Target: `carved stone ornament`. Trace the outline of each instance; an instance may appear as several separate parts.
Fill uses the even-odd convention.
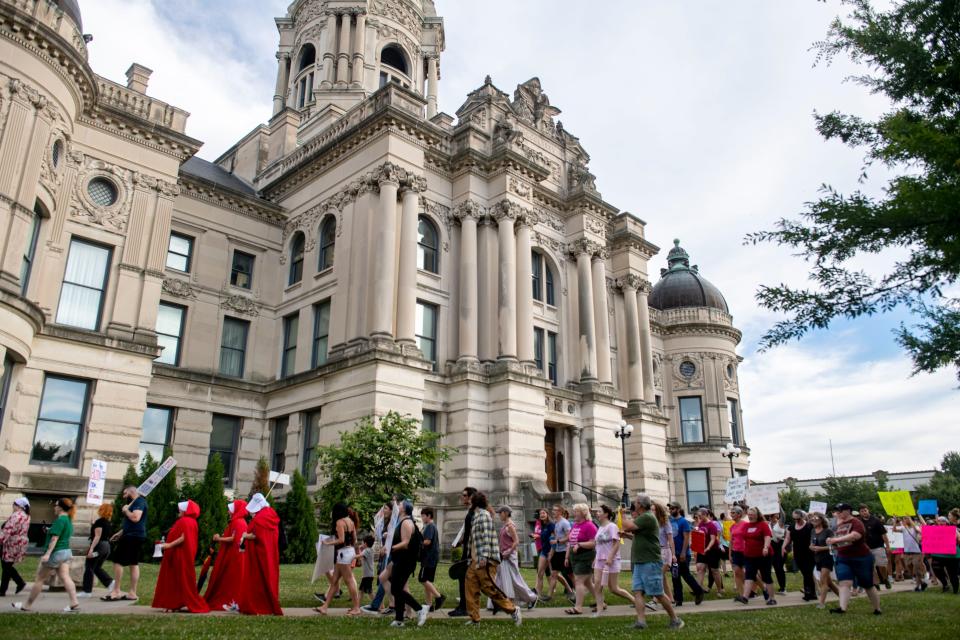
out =
[[[422,30],[422,20],[410,4],[402,0],[371,0],[370,5],[370,13],[382,16],[400,24],[419,38]]]
[[[516,125],[513,120],[508,114],[504,114],[501,120],[499,120],[494,128],[493,140],[494,146],[509,145],[522,145],[523,141],[523,133]]]
[[[602,237],[606,238],[607,226],[603,221],[588,216],[586,219],[586,226],[589,231]]]
[[[653,386],[657,389],[663,389],[663,371],[664,363],[663,354],[659,353],[653,353]]]
[[[737,367],[738,361],[734,358],[726,358],[724,362],[722,362],[723,370],[724,386],[727,391],[738,391],[737,386]]]
[[[116,233],[124,233],[127,227],[134,188],[134,172],[107,162],[82,155],[82,160],[70,208],[71,217],[80,222],[100,227]],[[110,181],[116,189],[117,200],[110,206],[102,206],[91,199],[88,189],[89,182],[97,178],[103,178]]]
[[[498,221],[505,219],[519,220],[533,213],[520,205],[509,200],[502,200],[491,207],[489,211],[490,217]]]
[[[529,198],[532,192],[530,186],[521,180],[517,179],[516,177],[510,176],[508,183],[510,191],[522,197]]]
[[[196,298],[197,294],[193,286],[188,282],[175,278],[165,278],[162,283],[162,292],[171,296],[183,298]]]
[[[452,216],[456,219],[461,221],[466,218],[472,218],[478,220],[486,215],[486,209],[476,201],[468,200],[453,206]]]
[[[534,127],[534,128],[552,136],[556,136],[556,126],[553,118],[561,113],[560,109],[551,106],[548,96],[543,92],[539,79],[535,77],[517,86],[514,95],[512,106],[513,110],[519,119]]]
[[[702,354],[691,352],[672,355],[673,385],[674,390],[702,388],[704,384],[704,376],[703,372],[704,362]],[[692,375],[690,368],[691,363],[693,366]]]
[[[242,295],[236,294],[223,294],[226,296],[221,299],[220,307],[224,309],[228,309],[240,314],[252,316],[259,316],[260,305],[252,299]]]
[[[616,286],[622,290],[626,294],[629,292],[636,292],[642,284],[642,280],[637,274],[628,274],[617,279]]]
[[[599,254],[604,248],[603,246],[586,238],[579,238],[568,245],[568,252],[575,257],[584,254],[586,254],[592,257]]]

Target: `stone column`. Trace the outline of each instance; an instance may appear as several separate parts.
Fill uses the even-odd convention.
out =
[[[352,17],[349,13],[345,13],[340,16],[341,21],[340,34],[339,51],[337,59],[336,85],[346,85],[349,81],[350,45],[350,36],[352,25]]]
[[[597,372],[598,380],[603,383],[612,383],[608,305],[607,300],[605,260],[609,255],[606,249],[600,248],[592,258],[592,277],[594,310],[596,325],[597,347]]]
[[[597,357],[595,335],[595,321],[591,267],[591,256],[595,249],[595,244],[582,238],[570,245],[570,251],[576,257],[578,277],[578,302],[579,330],[580,382],[597,381]]]
[[[579,485],[583,485],[583,474],[581,454],[581,437],[582,429],[579,427],[571,427],[570,431],[571,435],[571,445],[570,456],[571,476],[570,480]],[[579,491],[581,487],[576,487],[575,490]]]
[[[416,343],[415,332],[417,281],[417,249],[419,194],[424,188],[425,179],[412,176],[408,176],[404,183],[402,191],[402,207],[400,231],[400,260],[398,273],[397,328],[397,341],[412,345]]]
[[[397,167],[388,162],[374,171],[380,189],[378,214],[372,226],[376,229],[374,252],[370,257],[373,264],[373,291],[370,299],[371,337],[393,338],[393,317],[396,297],[395,280],[397,266],[396,253],[397,199],[399,184]]]
[[[518,356],[520,361],[531,365],[535,364],[533,324],[533,304],[531,283],[532,279],[531,228],[533,222],[528,214],[518,219],[516,258],[517,308],[517,334]]]
[[[434,54],[427,54],[427,118],[429,119],[435,116],[438,111],[438,97],[437,93],[438,81],[438,55]]]
[[[644,401],[649,404],[655,404],[655,396],[653,384],[653,362],[651,342],[650,316],[648,302],[648,297],[652,285],[647,281],[643,281],[638,290],[638,317],[643,395]]]
[[[514,224],[519,212],[519,207],[507,201],[503,201],[494,207],[492,214],[498,223],[499,252],[500,265],[499,274],[499,308],[498,323],[500,335],[499,360],[517,360],[517,343],[516,332],[517,324],[516,255],[516,243],[514,231]]]
[[[460,262],[459,285],[460,306],[459,315],[459,361],[476,361],[478,357],[478,252],[477,221],[481,214],[480,206],[468,201],[456,206],[455,215],[459,219],[461,227],[460,240]]]
[[[287,92],[289,81],[289,76],[290,52],[279,52],[275,55],[278,61],[278,68],[273,107],[273,116],[279,113],[283,110],[285,103],[285,97]]]
[[[324,73],[324,77],[320,85],[320,89],[324,90],[328,90],[332,89],[335,79],[336,69],[336,52],[337,30],[337,22],[338,18],[337,14],[330,12],[327,16],[326,26],[324,30],[324,45],[322,53],[322,61]]]
[[[355,88],[359,88],[363,86],[364,66],[365,33],[366,26],[366,14],[361,12],[357,14],[356,18],[352,76],[352,84]]]
[[[627,398],[629,402],[634,403],[643,401],[642,373],[640,360],[641,354],[637,297],[636,292],[640,285],[640,279],[636,275],[630,274],[618,280],[618,286],[623,292],[625,309],[624,320],[626,326],[627,344],[626,352],[628,368]]]
[[[349,249],[349,273],[345,275],[345,280],[338,279],[338,283],[342,283],[349,287],[349,301],[346,324],[346,337],[348,341],[364,339],[369,335],[368,289],[371,278],[368,246],[373,233],[369,230],[376,197],[377,183],[366,174],[360,181],[356,202],[353,207],[353,218]]]
[[[495,360],[499,352],[497,342],[498,306],[499,250],[497,233],[494,228],[494,221],[487,215],[483,215],[478,221],[478,316],[478,358],[487,361]]]

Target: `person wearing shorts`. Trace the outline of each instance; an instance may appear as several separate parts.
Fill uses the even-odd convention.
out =
[[[742,507],[737,506],[733,506],[730,512],[733,523],[730,529],[730,563],[733,568],[736,592],[738,594],[742,593],[743,589],[745,572],[744,541],[742,537],[743,530],[747,525]]]
[[[359,518],[355,512],[344,503],[338,503],[333,506],[331,517],[333,524],[332,535],[321,541],[320,545],[329,545],[334,547],[335,564],[328,590],[322,604],[314,609],[317,613],[325,615],[333,598],[339,589],[341,581],[346,584],[351,600],[351,608],[347,611],[347,615],[360,615],[360,597],[353,571],[353,567],[356,551],[357,533]]]
[[[874,556],[865,541],[866,531],[863,522],[854,516],[852,506],[846,503],[839,503],[833,511],[837,521],[833,537],[827,539],[827,544],[837,549],[836,572],[840,585],[840,602],[838,607],[830,609],[830,613],[841,614],[846,613],[854,581],[865,591],[874,609],[874,614],[878,616],[881,612],[878,592],[874,585]]]
[[[891,552],[886,528],[883,522],[871,513],[869,507],[862,503],[859,507],[859,514],[866,531],[865,540],[874,558],[874,565],[880,583],[888,589],[892,588],[888,573],[888,554]]]
[[[147,519],[147,503],[145,498],[140,495],[137,487],[130,485],[123,490],[123,498],[130,501],[122,507],[121,530],[111,537],[111,541],[116,543],[112,556],[114,564],[114,582],[112,591],[100,599],[106,601],[126,600],[135,602],[138,598],[137,589],[140,574],[139,561],[146,541]],[[130,581],[130,589],[125,594],[121,592],[121,582],[125,567],[129,567]]]
[[[359,588],[360,594],[372,595],[372,589],[373,583],[376,573],[376,553],[374,549],[375,539],[373,535],[367,534],[363,540],[363,547],[361,552],[362,576]]]
[[[742,604],[749,604],[749,598],[753,591],[755,580],[759,573],[767,595],[766,605],[777,605],[776,601],[773,597],[772,572],[772,560],[773,556],[772,539],[772,530],[756,507],[752,507],[747,510],[747,517],[740,529],[739,536],[743,543],[744,571],[744,584],[742,590],[733,600]]]
[[[645,596],[650,596],[658,601],[670,618],[669,628],[680,629],[685,625],[677,615],[670,600],[664,595],[662,562],[660,544],[660,525],[654,514],[652,500],[645,494],[637,494],[632,506],[634,519],[624,519],[623,528],[624,532],[630,532],[634,535],[631,551],[632,579],[636,617],[634,629],[646,629]]]
[[[596,557],[595,542],[597,528],[590,518],[590,511],[588,505],[584,503],[579,503],[572,506],[574,521],[570,531],[565,562],[573,575],[575,586],[575,599],[574,606],[566,610],[566,614],[579,615],[583,613],[582,607],[586,596],[592,589],[593,563]]]
[[[55,520],[48,530],[44,544],[45,553],[40,559],[37,574],[26,602],[12,602],[13,609],[25,612],[32,611],[32,606],[39,596],[48,578],[55,574],[59,577],[69,598],[70,605],[63,609],[63,613],[77,613],[80,609],[75,586],[70,574],[70,564],[72,557],[70,542],[73,532],[73,519],[76,509],[72,500],[68,498],[60,498],[54,505]]]
[[[809,521],[813,527],[809,549],[814,555],[814,566],[819,577],[820,593],[817,608],[821,609],[825,608],[826,597],[830,591],[839,596],[839,590],[832,580],[831,573],[834,569],[835,563],[829,546],[826,541],[834,535],[828,524],[824,515],[819,513],[810,513]]]
[[[421,518],[424,525],[422,536],[422,542],[418,580],[423,586],[427,603],[433,611],[441,609],[445,598],[434,585],[436,572],[439,561],[439,540],[438,531],[434,521],[434,509],[425,506],[421,511]]]

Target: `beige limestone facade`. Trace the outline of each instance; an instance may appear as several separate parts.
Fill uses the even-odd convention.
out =
[[[108,492],[116,490],[127,465],[170,445],[182,474],[201,473],[212,451],[226,459],[228,490],[245,493],[261,455],[278,471],[302,470],[316,484],[311,455],[316,446],[334,442],[361,417],[395,411],[415,417],[456,450],[422,500],[453,516],[459,489],[470,484],[524,510],[583,494],[616,498],[623,492],[621,421],[634,427],[625,444],[628,489],[687,504],[719,504],[730,468],[717,449],[732,441],[744,449],[735,468],[748,468],[737,372],[739,335],[721,294],[703,278],[677,243],[655,287],[650,271],[661,263],[643,221],[603,200],[581,141],[565,128],[536,77],[505,93],[487,77],[453,116],[437,111],[445,30],[431,0],[297,0],[280,19],[273,114],[212,163],[194,157],[202,143],[184,134],[188,112],[148,97],[149,69],[133,63],[125,87],[98,76],[89,66],[78,6],[71,0],[0,0],[0,448],[1,512],[18,496],[85,495],[91,459],[108,461]]]

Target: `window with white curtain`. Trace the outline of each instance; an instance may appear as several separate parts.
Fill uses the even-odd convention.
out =
[[[243,377],[245,366],[245,353],[250,322],[229,317],[225,317],[221,342],[220,361],[220,373],[227,376],[238,377]]]
[[[69,253],[56,316],[57,323],[96,331],[100,326],[111,252],[109,248],[74,237],[70,244]]]
[[[682,442],[686,444],[704,442],[704,435],[701,400],[699,396],[683,397],[679,398],[679,402]]]
[[[295,371],[297,344],[297,336],[299,329],[299,312],[285,317],[283,320],[283,344],[281,358],[281,376],[282,378],[292,375]]]

